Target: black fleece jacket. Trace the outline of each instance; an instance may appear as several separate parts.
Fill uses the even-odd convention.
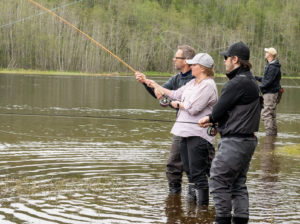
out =
[[[247,135],[252,134],[258,130],[259,123],[260,117],[260,111],[259,88],[252,73],[246,68],[240,67],[225,75],[230,79],[224,86],[221,92],[221,95],[217,103],[213,108],[212,112],[209,116],[211,121],[209,122],[218,123],[218,130],[222,136],[231,135]]]

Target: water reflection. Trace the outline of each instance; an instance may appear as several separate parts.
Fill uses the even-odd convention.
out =
[[[263,141],[263,147],[261,147],[260,152],[260,165],[261,169],[263,172],[263,180],[268,183],[269,182],[274,182],[278,181],[278,174],[280,170],[280,164],[279,160],[275,155],[275,151],[274,153],[275,147],[275,142],[277,137],[275,136],[266,136]]]
[[[60,223],[96,223],[140,223],[212,223],[215,213],[212,200],[208,209],[202,209],[185,201],[185,191],[179,196],[171,197],[168,193],[167,181],[165,175],[165,166],[168,156],[171,139],[170,130],[173,122],[168,123],[113,119],[113,117],[142,118],[161,120],[174,120],[175,114],[171,109],[163,108],[131,77],[73,77],[0,75],[0,217],[0,223]],[[250,198],[250,223],[299,223],[300,188],[299,183],[299,159],[276,155],[276,146],[299,143],[300,135],[299,102],[300,88],[294,87],[290,83],[278,108],[278,137],[274,139],[264,138],[263,124],[258,134],[260,142],[254,155],[248,175],[248,187]],[[1,115],[9,112],[31,114],[71,115],[70,117]],[[84,115],[99,116],[111,116],[111,119],[86,119]],[[217,79],[219,91],[225,80]],[[164,82],[165,78],[158,81]]]
[[[165,212],[167,219],[166,223],[169,224],[178,223],[182,223],[184,218],[184,212],[182,208],[181,199],[181,195],[179,194],[169,194],[167,198],[166,199],[166,203]]]
[[[269,223],[274,223],[274,216],[276,216],[276,210],[280,203],[282,203],[282,196],[283,196],[280,192],[278,182],[279,181],[280,163],[279,159],[275,153],[275,144],[277,137],[275,136],[265,136],[261,143],[260,150],[260,169],[262,172],[260,181],[257,184],[259,185],[257,194],[255,195],[256,199],[260,202],[259,210],[262,210],[266,216],[264,219],[257,219],[261,221]]]
[[[167,219],[166,224],[172,224],[176,223],[181,224],[197,224],[195,223],[207,224],[211,223],[214,221],[215,213],[215,209],[211,207],[205,208],[196,205],[196,203],[190,202],[186,202],[187,204],[186,208],[187,207],[186,211],[183,209],[182,204],[182,199],[180,194],[169,194],[167,198],[166,199],[166,203],[165,212]]]

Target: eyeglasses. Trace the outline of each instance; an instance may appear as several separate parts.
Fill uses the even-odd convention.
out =
[[[177,60],[178,59],[182,59],[183,60],[187,58],[181,57],[174,57],[172,58]]]

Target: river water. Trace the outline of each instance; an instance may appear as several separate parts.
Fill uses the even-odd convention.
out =
[[[168,188],[165,173],[165,167],[171,140],[170,130],[175,117],[174,110],[160,106],[133,77],[59,76],[31,75],[4,75],[0,76],[0,209],[0,223],[106,223],[212,223],[215,215],[212,198],[208,210],[204,211],[185,201],[185,188],[180,196],[168,195]],[[250,198],[250,223],[300,223],[300,183],[299,179],[300,169],[300,157],[276,153],[277,148],[300,143],[300,80],[282,80],[285,91],[282,101],[278,107],[278,121],[279,133],[276,139],[266,138],[262,122],[258,134],[259,144],[254,155],[248,175],[248,187]],[[220,90],[226,80],[218,77],[216,81]],[[163,83],[167,79],[159,77],[158,82]],[[164,119],[171,122],[158,122]]]

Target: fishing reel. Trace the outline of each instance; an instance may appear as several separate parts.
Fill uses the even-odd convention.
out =
[[[213,126],[208,126],[207,133],[209,136],[216,136],[217,132],[217,129],[215,124],[211,125]]]
[[[166,107],[170,105],[171,101],[171,99],[166,95],[164,93],[162,97],[159,101],[159,102],[162,107]]]

